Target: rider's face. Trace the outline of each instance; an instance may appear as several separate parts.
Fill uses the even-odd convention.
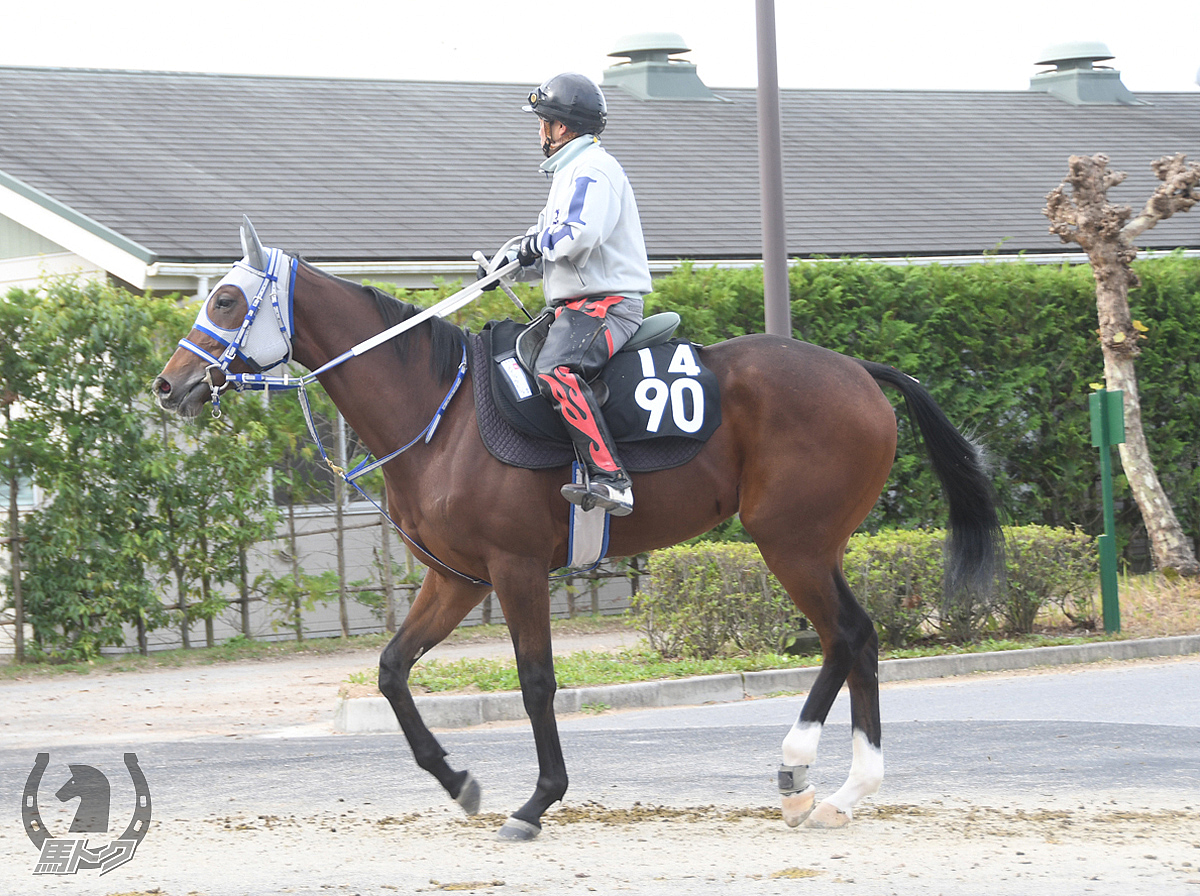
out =
[[[544,154],[548,158],[555,152],[569,141],[571,135],[566,126],[560,122],[547,120],[539,118],[539,138]]]

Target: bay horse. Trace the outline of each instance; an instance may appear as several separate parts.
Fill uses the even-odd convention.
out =
[[[553,708],[556,685],[551,640],[549,574],[568,560],[568,506],[559,493],[568,469],[528,470],[498,462],[482,443],[471,388],[454,395],[450,382],[468,380],[465,332],[437,316],[359,355],[351,348],[421,311],[370,288],[336,278],[299,259],[261,245],[247,219],[241,229],[246,256],[209,294],[192,329],[153,384],[161,407],[192,417],[243,373],[241,383],[253,385],[255,373],[291,359],[314,373],[354,432],[383,464],[390,515],[412,549],[429,560],[426,576],[404,622],[380,656],[379,688],[393,709],[418,765],[433,775],[469,815],[478,812],[481,788],[468,771],[451,768],[446,752],[421,719],[408,685],[414,661],[444,638],[494,589],[510,631],[524,704],[533,729],[539,772],[533,794],[499,829],[500,839],[527,840],[539,835],[543,813],[564,796],[568,780]],[[979,450],[958,432],[917,380],[888,367],[776,335],[746,335],[696,350],[720,383],[722,422],[694,459],[673,469],[633,474],[637,506],[630,516],[612,519],[607,556],[622,557],[667,547],[704,533],[736,512],[771,570],[820,636],[822,667],[797,719],[783,740],[779,781],[784,819],[789,826],[839,827],[849,823],[856,802],[879,789],[883,776],[877,668],[879,643],[872,622],[849,588],[842,570],[843,552],[887,482],[897,447],[897,416],[879,384],[895,387],[905,398],[948,501],[947,581],[950,588],[986,588],[999,562],[1002,540],[993,494]],[[852,764],[845,785],[817,805],[814,786],[805,780],[827,715],[843,683],[848,685],[852,715]]]

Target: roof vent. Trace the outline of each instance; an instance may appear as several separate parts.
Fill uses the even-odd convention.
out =
[[[1121,82],[1119,71],[1106,66],[1097,67],[1094,63],[1114,58],[1107,46],[1100,42],[1073,42],[1053,46],[1044,51],[1042,60],[1036,65],[1054,65],[1054,69],[1036,74],[1030,79],[1030,90],[1040,92],[1047,92],[1072,105],[1143,105]]]
[[[622,89],[638,99],[717,99],[698,77],[695,64],[682,60],[669,58],[674,54],[687,53],[690,49],[679,34],[667,32],[655,32],[635,35],[622,39],[608,56],[613,57],[627,57],[627,61],[612,66],[605,70],[601,87]]]

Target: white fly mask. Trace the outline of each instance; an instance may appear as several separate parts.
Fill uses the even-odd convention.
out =
[[[219,359],[184,339],[180,345],[199,355],[226,372],[234,357],[240,358],[257,373],[271,369],[290,359],[293,328],[292,298],[297,261],[279,250],[263,247],[248,220],[243,220],[241,235],[246,255],[219,281],[200,308],[194,327],[212,338],[225,348]],[[232,286],[244,296],[248,310],[245,320],[235,330],[219,326],[209,318],[208,309],[212,295],[224,286]]]

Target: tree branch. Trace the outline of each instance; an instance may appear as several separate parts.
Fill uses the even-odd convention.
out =
[[[1157,567],[1191,575],[1200,574],[1200,566],[1154,470],[1142,424],[1134,362],[1139,352],[1138,335],[1128,304],[1128,291],[1139,284],[1131,265],[1137,254],[1136,236],[1177,211],[1186,211],[1199,199],[1200,165],[1187,165],[1183,154],[1159,159],[1151,168],[1163,183],[1151,197],[1140,215],[1131,222],[1132,209],[1109,204],[1106,191],[1125,180],[1124,173],[1109,171],[1107,155],[1089,156],[1070,156],[1068,176],[1048,196],[1043,212],[1051,221],[1050,229],[1065,242],[1076,242],[1087,252],[1095,280],[1100,342],[1104,361],[1107,388],[1125,393],[1125,444],[1121,445],[1122,461],[1130,487],[1144,520]]]
[[[1186,212],[1200,200],[1200,163],[1195,162],[1187,163],[1185,155],[1181,153],[1174,156],[1164,156],[1151,164],[1152,170],[1162,183],[1151,196],[1138,216],[1124,225],[1121,231],[1122,238],[1130,243],[1140,235],[1153,227],[1160,221],[1170,217],[1177,212]]]

